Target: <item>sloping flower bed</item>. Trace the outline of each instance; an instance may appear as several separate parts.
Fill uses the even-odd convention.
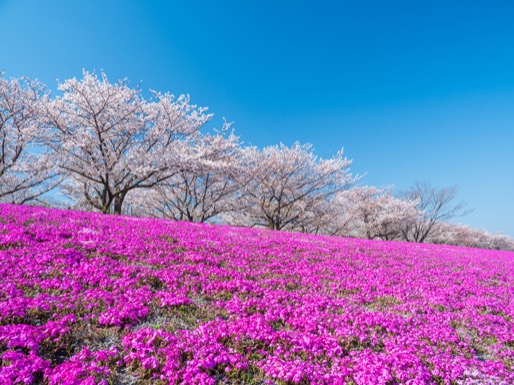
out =
[[[359,240],[95,214],[0,204],[0,384],[159,384],[347,384],[513,384],[514,378],[514,253],[442,246]]]

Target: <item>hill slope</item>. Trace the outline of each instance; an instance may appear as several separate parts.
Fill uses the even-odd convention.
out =
[[[0,204],[0,382],[6,384],[336,384],[514,384],[514,253],[429,245],[370,241],[104,215]]]

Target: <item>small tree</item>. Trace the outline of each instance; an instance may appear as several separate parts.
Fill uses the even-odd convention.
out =
[[[402,236],[406,241],[423,243],[434,229],[437,224],[468,213],[470,211],[464,211],[466,204],[463,202],[455,202],[458,191],[458,187],[454,186],[438,189],[433,187],[427,182],[416,182],[411,188],[400,195],[405,199],[413,201],[417,201],[417,208],[421,215],[416,221],[407,224],[402,230]]]
[[[63,95],[53,100],[47,97],[43,104],[46,123],[51,130],[46,141],[57,157],[57,166],[67,178],[67,192],[92,207],[105,213],[110,212],[121,213],[126,194],[135,189],[152,187],[172,177],[180,166],[190,160],[183,156],[184,138],[197,135],[199,130],[210,118],[203,109],[190,104],[189,97],[182,95],[176,99],[170,94],[153,93],[155,101],[145,101],[139,89],[130,89],[126,80],[111,84],[103,72],[99,78],[96,74],[84,71],[82,80],[70,79],[58,86]]]
[[[187,149],[190,153],[189,158],[198,160],[181,168],[170,178],[151,188],[129,197],[131,203],[141,212],[150,215],[183,221],[198,222],[205,222],[213,220],[222,214],[227,213],[239,207],[235,198],[238,188],[235,182],[235,176],[237,172],[237,158],[240,152],[239,138],[232,133],[228,134],[230,124],[225,124],[223,130],[213,135],[206,135],[197,137],[189,143]]]
[[[36,106],[43,92],[43,87],[40,83],[23,79],[5,79],[3,73],[0,73],[0,200],[20,204],[36,200],[54,187],[56,183],[51,160],[43,147],[39,146],[39,139],[42,135],[42,127],[39,122]]]
[[[266,227],[275,230],[289,229],[294,230],[300,230],[306,227],[311,218],[308,214],[320,201],[330,200],[336,192],[340,191],[349,185],[354,180],[348,172],[351,161],[344,158],[341,150],[333,159],[321,159],[314,155],[311,144],[303,145],[296,143],[291,147],[282,145],[266,147],[262,151],[254,147],[245,147],[241,158],[243,171],[238,178],[240,189],[239,201],[244,202],[244,209],[228,217],[228,221],[234,224]]]
[[[338,199],[337,198],[338,194],[335,194],[327,199],[320,195],[315,199],[311,200],[305,209],[302,213],[302,220],[298,222],[294,229],[294,230],[306,233],[316,234],[337,235],[348,235],[346,231],[347,230],[346,213],[342,208]]]
[[[337,200],[339,204],[341,212],[341,217],[344,222],[344,226],[348,234],[355,236],[371,239],[377,239],[389,240],[398,239],[401,235],[402,228],[408,224],[415,221],[419,214],[416,209],[417,201],[402,200],[393,196],[391,189],[382,190],[375,187],[365,186],[363,187],[354,187],[338,194]]]

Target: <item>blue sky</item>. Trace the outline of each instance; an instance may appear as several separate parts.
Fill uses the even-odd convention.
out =
[[[459,197],[476,210],[458,221],[480,228],[514,235],[514,22],[514,3],[510,1],[432,1],[424,3],[409,1],[316,1],[104,1],[0,0],[0,66],[8,77],[28,76],[39,79],[55,90],[57,80],[81,75],[82,69],[105,71],[111,80],[127,77],[132,84],[177,94],[189,93],[194,103],[207,107],[216,115],[215,124],[220,127],[223,116],[234,123],[234,127],[245,143],[261,146],[298,141],[312,143],[320,156],[328,157],[344,146],[346,155],[354,160],[352,172],[367,174],[361,183],[382,186],[394,184],[398,190],[407,187],[415,180],[428,180],[438,187],[456,184],[460,187]]]

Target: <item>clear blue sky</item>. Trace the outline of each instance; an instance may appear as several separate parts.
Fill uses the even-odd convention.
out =
[[[0,0],[0,66],[8,77],[25,75],[42,81],[54,89],[57,80],[81,75],[82,68],[105,71],[112,81],[127,76],[132,84],[177,94],[189,93],[196,104],[210,107],[219,127],[222,117],[235,122],[234,127],[245,143],[261,146],[298,141],[313,143],[319,155],[327,157],[343,146],[348,157],[354,160],[352,172],[367,174],[362,183],[381,186],[393,184],[400,190],[416,180],[428,180],[438,187],[456,184],[460,187],[460,195],[475,211],[459,222],[514,236],[514,2],[510,1],[420,1],[195,1],[76,1]]]

